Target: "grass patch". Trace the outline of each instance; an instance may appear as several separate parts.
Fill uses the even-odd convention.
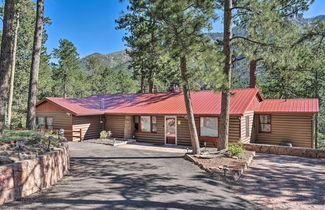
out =
[[[4,133],[4,135],[0,137],[0,142],[6,142],[20,139],[25,138],[30,138],[32,135],[37,133],[37,131],[25,130],[5,130]]]

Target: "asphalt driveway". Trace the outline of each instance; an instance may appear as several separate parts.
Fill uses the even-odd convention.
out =
[[[169,153],[165,151],[139,149],[135,149],[131,147],[112,147],[103,145],[86,143],[70,143],[71,157],[71,172],[65,178],[52,188],[41,193],[22,200],[7,204],[3,208],[14,209],[57,209],[128,209],[140,208],[163,209],[259,209],[256,205],[241,198],[239,198],[233,190],[229,188],[227,184],[214,180],[196,166],[189,162],[184,160],[181,153]]]

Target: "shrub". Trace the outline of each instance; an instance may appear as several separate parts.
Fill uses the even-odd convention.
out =
[[[243,156],[245,152],[244,145],[242,143],[238,143],[234,144],[230,143],[228,149],[229,153],[230,151],[231,156],[241,157]]]
[[[110,137],[111,135],[111,131],[106,131],[104,130],[100,132],[100,139],[106,139]]]

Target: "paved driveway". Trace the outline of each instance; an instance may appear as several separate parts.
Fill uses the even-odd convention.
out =
[[[141,149],[137,149],[130,147],[112,147],[103,145],[86,143],[71,143],[70,147],[72,155],[71,164],[71,174],[67,176],[59,183],[49,190],[21,201],[17,201],[6,205],[5,207],[15,209],[19,208],[24,209],[37,208],[41,209],[48,208],[73,209],[91,209],[95,208],[104,209],[148,208],[159,209],[258,209],[255,205],[242,199],[235,195],[234,191],[228,188],[226,184],[211,179],[207,174],[191,163],[184,160],[181,153],[169,153],[156,150]]]

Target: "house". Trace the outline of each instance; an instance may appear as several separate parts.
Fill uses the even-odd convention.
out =
[[[94,95],[83,98],[45,98],[38,103],[36,109],[38,124],[51,129],[82,130],[82,138],[87,139],[98,138],[101,130],[110,130],[113,137],[122,138],[134,138],[138,141],[159,144],[191,145],[183,93],[175,92],[158,93]],[[230,119],[229,142],[235,142],[240,141],[246,143],[252,142],[270,144],[280,144],[284,142],[290,142],[293,146],[315,148],[315,117],[319,110],[317,99],[277,99],[265,100],[257,88],[248,89],[233,89],[230,101]],[[200,141],[217,141],[219,136],[221,104],[221,94],[206,90],[195,92],[191,92],[191,96],[196,125]]]

